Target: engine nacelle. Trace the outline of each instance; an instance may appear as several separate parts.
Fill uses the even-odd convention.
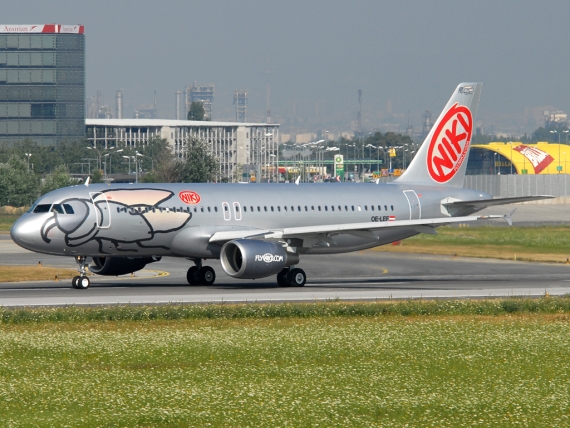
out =
[[[93,264],[89,266],[89,270],[97,275],[110,276],[115,276],[122,275],[138,271],[144,268],[149,263],[155,262],[160,260],[160,257],[93,257]]]
[[[294,253],[287,252],[284,247],[276,243],[256,240],[238,239],[226,243],[222,248],[220,256],[221,265],[226,274],[234,278],[253,279],[266,277],[278,273],[285,267],[297,264],[299,261],[299,256]]]

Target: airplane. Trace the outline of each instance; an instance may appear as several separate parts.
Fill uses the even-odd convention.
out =
[[[475,117],[483,83],[461,83],[456,89],[404,174],[391,182],[383,184],[340,183],[336,184],[289,184],[216,184],[211,183],[143,184],[84,184],[58,189],[40,197],[11,227],[11,238],[21,247],[35,252],[76,258],[79,274],[72,279],[72,287],[86,290],[90,285],[88,270],[97,275],[115,276],[135,272],[165,256],[185,258],[195,263],[186,271],[189,285],[213,285],[216,277],[213,267],[202,265],[205,259],[219,259],[225,273],[233,278],[254,279],[275,275],[279,286],[305,286],[306,274],[298,265],[304,254],[331,254],[363,250],[402,240],[420,233],[434,234],[438,226],[475,221],[486,218],[503,218],[511,224],[511,214],[479,216],[472,215],[489,206],[549,198],[548,195],[494,199],[488,193],[463,188]]]

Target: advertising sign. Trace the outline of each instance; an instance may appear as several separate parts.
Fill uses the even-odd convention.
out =
[[[340,176],[342,180],[343,177],[344,179],[344,162],[343,155],[339,154],[336,154],[334,160],[334,173],[335,177]]]

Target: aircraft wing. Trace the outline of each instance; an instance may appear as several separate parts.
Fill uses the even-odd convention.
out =
[[[404,228],[412,229],[420,233],[435,234],[435,227],[455,223],[461,223],[494,218],[504,219],[511,224],[511,214],[505,215],[466,216],[460,217],[449,217],[430,219],[407,220],[380,222],[369,222],[341,224],[308,226],[268,230],[237,230],[217,232],[210,237],[209,242],[223,243],[235,239],[269,239],[273,240],[290,239],[313,239],[335,244],[329,236],[341,234],[349,234],[377,241],[378,237],[372,232],[383,229]]]

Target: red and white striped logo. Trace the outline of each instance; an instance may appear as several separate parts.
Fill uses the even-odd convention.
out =
[[[456,103],[448,110],[437,127],[429,144],[428,150],[427,161],[428,172],[433,180],[439,183],[445,183],[453,178],[461,166],[466,157],[471,140],[472,132],[472,116],[470,110],[464,106],[460,106]]]
[[[389,218],[388,222],[389,221],[395,221],[396,219],[397,218],[393,215],[390,215]]]

